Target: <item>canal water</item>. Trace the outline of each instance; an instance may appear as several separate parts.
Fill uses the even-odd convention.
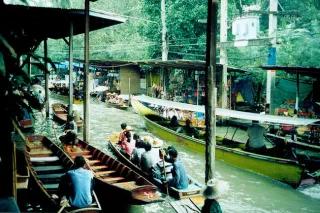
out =
[[[315,185],[305,188],[294,189],[290,186],[263,176],[254,174],[228,165],[220,161],[216,161],[216,177],[227,182],[229,189],[219,201],[224,212],[271,212],[277,213],[300,212],[320,212],[320,185]],[[145,133],[146,131],[143,119],[132,111],[125,111],[107,107],[105,103],[92,99],[90,109],[91,114],[90,129],[90,143],[105,152],[112,155],[112,153],[109,149],[107,143],[107,136],[116,131],[120,131],[120,124],[124,122],[133,127],[136,132],[141,133]],[[180,157],[185,165],[188,172],[191,176],[203,184],[204,182],[205,158],[204,154],[195,153],[176,145],[176,143],[173,145],[178,149]],[[60,126],[51,121],[45,121],[39,112],[37,115],[38,120],[36,128],[37,133],[45,134],[56,141],[62,131]],[[132,206],[130,212],[174,212],[169,203],[170,202],[164,202],[139,206]],[[66,99],[55,96],[51,100],[51,104],[55,102],[66,102]],[[75,109],[82,113],[82,105],[74,105]],[[170,145],[170,140],[165,144]]]

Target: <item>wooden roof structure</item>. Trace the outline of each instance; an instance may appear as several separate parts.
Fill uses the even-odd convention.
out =
[[[58,39],[61,38],[68,37],[70,32],[70,24],[72,21],[74,28],[74,35],[84,33],[85,29],[85,14],[84,10],[80,9],[49,8],[45,7],[32,7],[17,5],[0,5],[0,33],[12,32],[20,33],[30,38],[38,39],[42,40],[46,38]],[[125,19],[117,15],[109,13],[90,11],[90,31],[91,31],[118,24],[123,23]]]
[[[267,65],[261,66],[262,69],[267,70],[281,70],[291,74],[298,74],[313,77],[320,77],[320,68],[310,67],[301,67],[295,66],[297,67],[291,66],[277,66],[271,65],[273,66]]]
[[[132,66],[136,65],[137,66],[141,66],[143,65],[155,67],[172,68],[185,69],[189,69],[201,71],[205,71],[206,70],[206,66],[205,61],[193,60],[170,60],[166,61],[158,60],[144,60],[132,61],[110,60],[90,60],[90,65],[95,66],[101,67]],[[244,73],[248,71],[238,68],[232,67],[228,67],[228,72],[237,72]],[[217,63],[217,67],[220,71],[222,69],[222,65]],[[76,63],[77,62],[83,63],[84,61],[81,59],[75,59]]]

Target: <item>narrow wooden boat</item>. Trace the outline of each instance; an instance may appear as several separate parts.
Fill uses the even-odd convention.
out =
[[[72,167],[73,164],[71,158],[64,153],[58,146],[53,143],[47,138],[43,136],[30,136],[26,138],[27,150],[25,154],[28,167],[31,173],[34,183],[33,193],[36,189],[40,196],[38,198],[44,205],[49,210],[56,209],[60,209],[59,203],[53,197],[58,194],[58,188],[61,176]],[[100,204],[94,192],[93,197],[93,203],[89,207],[80,209],[76,209],[68,207],[63,210],[66,212],[97,212],[101,211]]]
[[[244,150],[244,144],[226,140],[219,138],[216,147],[216,158],[229,164],[255,173],[264,175],[289,184],[296,187],[298,186],[304,173],[304,169],[296,160],[267,156],[248,152]],[[190,137],[176,132],[166,127],[169,122],[159,116],[152,115],[144,116],[145,124],[149,131],[161,138],[165,140],[171,141],[179,144],[179,146],[183,146],[197,152],[204,153],[205,151],[205,142],[202,140]]]
[[[77,147],[73,148],[69,146],[65,146],[64,150],[73,158],[78,155],[84,156],[87,160],[91,168],[94,173],[96,179],[101,183],[101,186],[106,188],[106,192],[112,191],[113,196],[119,196],[119,198],[126,196],[131,198],[134,202],[143,203],[149,203],[163,201],[158,191],[156,186],[142,176],[135,172],[131,169],[113,158],[81,140],[79,140]]]
[[[145,106],[139,101],[133,98],[132,100],[131,98],[131,104],[134,111],[138,114],[142,116],[149,115],[158,115],[160,114],[155,111],[146,106]]]
[[[62,123],[66,123],[67,121],[68,112],[67,110],[67,106],[63,104],[59,103],[54,103],[53,105],[52,103],[52,108],[54,117],[58,122]],[[76,120],[77,127],[80,128],[83,126],[83,121],[81,117],[77,122]]]
[[[152,177],[148,174],[141,170],[141,168],[134,164],[132,162],[126,155],[121,152],[121,148],[120,147],[116,145],[117,141],[118,140],[113,140],[110,137],[109,142],[109,146],[121,161],[136,172],[147,179],[151,182],[152,182],[159,187],[162,191],[162,192],[166,193],[166,189],[160,180],[157,180]],[[197,196],[201,196],[202,185],[190,177],[189,178],[189,185],[187,189],[185,189],[181,190],[173,187],[169,187],[168,189],[171,196],[177,199],[183,199]]]

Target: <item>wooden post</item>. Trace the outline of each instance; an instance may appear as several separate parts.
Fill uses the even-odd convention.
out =
[[[32,65],[31,64],[32,60],[30,55],[28,58],[28,76],[31,80]]]
[[[275,65],[276,63],[276,40],[277,20],[277,15],[275,14],[278,10],[278,0],[270,0],[269,5],[269,13],[270,11],[269,18],[269,29],[268,34],[269,38],[273,38],[271,40],[271,47],[269,48],[268,61],[268,65]],[[266,97],[266,103],[270,108],[268,113],[272,113],[273,109],[272,108],[272,101],[271,103],[272,95],[271,93],[272,89],[272,83],[275,76],[275,71],[271,70],[267,70],[267,76]]]
[[[48,89],[49,83],[49,75],[48,64],[47,60],[48,58],[47,37],[44,41],[44,51],[45,65],[46,69],[45,76],[45,98],[46,102],[45,103],[46,117],[49,118],[49,88]]]
[[[196,76],[197,78],[197,97],[196,102],[197,100],[197,105],[199,105],[199,89],[200,87],[199,82],[199,78],[200,74],[198,72]]]
[[[74,94],[73,83],[73,23],[71,20],[70,24],[70,28],[69,43],[69,101],[68,114],[71,116],[73,112],[73,98]]]
[[[89,109],[90,111],[89,94],[89,45],[89,0],[85,0],[85,34],[84,38],[85,42],[84,61],[84,89],[83,87],[84,91],[83,90],[84,96],[84,105],[83,103],[84,111],[84,121],[83,138],[85,142],[89,142],[90,137],[89,133],[90,127],[89,114],[90,116]]]
[[[220,45],[220,64],[222,64],[222,76],[220,85],[221,85],[220,91],[221,103],[221,107],[223,108],[227,108],[228,98],[228,87],[227,72],[228,60],[227,49],[224,45]],[[220,29],[220,43],[227,42],[227,32],[228,6],[228,0],[221,0],[221,4]]]
[[[299,100],[300,90],[299,79],[300,75],[299,77],[299,72],[297,72],[296,75],[296,98],[295,109],[297,110],[297,114],[298,114],[299,106]]]
[[[128,87],[129,93],[128,101],[128,105],[131,106],[131,78],[129,78],[129,83]]]
[[[206,134],[206,150],[205,154],[206,156],[205,179],[206,182],[214,176],[215,164],[215,150],[216,138],[215,129],[216,123],[215,119],[216,115],[215,111],[216,105],[215,95],[216,93],[216,50],[217,18],[217,8],[218,8],[216,0],[208,0],[208,7],[207,30],[206,65],[207,66],[206,79],[206,103],[205,112]]]
[[[168,59],[168,45],[167,36],[166,19],[166,5],[165,0],[161,0],[161,14],[162,32],[162,61],[167,61]]]

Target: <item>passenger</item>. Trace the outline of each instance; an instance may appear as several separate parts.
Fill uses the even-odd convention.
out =
[[[60,205],[66,205],[67,201],[72,207],[79,208],[84,208],[92,204],[93,176],[93,171],[86,169],[86,162],[83,156],[77,156],[74,161],[74,169],[70,170],[64,175],[61,178],[59,186],[59,196],[61,199]]]
[[[169,185],[170,186],[179,189],[184,189],[188,188],[189,180],[185,169],[183,163],[179,160],[178,159],[178,154],[177,150],[173,149],[170,149],[168,152],[171,159],[172,159],[173,163],[173,167],[171,171],[172,175],[172,179],[170,179],[168,183]]]
[[[178,121],[177,116],[173,116],[170,121],[169,127],[172,129],[176,130],[179,126],[179,122]]]
[[[131,160],[134,164],[140,166],[141,159],[142,155],[146,150],[145,149],[145,144],[142,140],[138,139],[136,139],[136,144],[135,148],[134,148],[132,153]],[[135,135],[134,136],[135,138]]]
[[[77,126],[75,120],[74,122],[74,117],[69,115],[67,117],[67,121],[65,125],[64,130],[65,132],[70,131],[74,131],[75,134],[77,134]]]
[[[73,148],[78,142],[77,135],[74,131],[68,131],[63,135],[59,137],[59,138],[62,144],[66,146],[70,146],[70,144]]]
[[[131,140],[131,135],[130,131],[125,131],[124,136],[125,136],[120,146],[122,147],[122,148],[128,156],[130,158],[134,148],[135,148],[135,141],[133,140]]]
[[[153,178],[160,180],[164,182],[165,181],[169,181],[171,178],[172,180],[172,175],[171,171],[173,167],[172,163],[166,162],[164,158],[165,154],[165,150],[159,150],[159,155],[160,161],[155,164],[152,169],[152,174]]]
[[[118,144],[122,145],[121,144],[125,139],[125,132],[127,131],[126,127],[127,129],[127,124],[126,123],[122,123],[121,125],[121,129],[122,129],[119,135],[119,136]]]
[[[183,127],[178,128],[177,131],[179,133],[184,133],[189,136],[191,137],[198,138],[199,138],[199,131],[191,125],[191,123],[190,119],[187,119],[186,121],[186,125]]]
[[[253,120],[252,123],[252,124],[247,130],[248,136],[249,138],[246,144],[246,150],[252,152],[260,154],[265,154],[267,150],[266,146],[264,142],[264,136],[265,128],[260,125],[258,121]]]
[[[204,191],[203,190],[203,195],[205,198],[205,202],[201,210],[201,213],[222,213],[222,211],[219,202],[216,200],[221,196],[223,189],[224,191],[226,187],[222,185],[222,182],[215,181],[212,179],[207,182],[207,185]]]
[[[152,167],[156,164],[155,158],[153,157],[152,148],[151,144],[149,142],[145,144],[145,152],[142,154],[141,159],[140,166],[142,170],[150,174],[151,174],[152,170],[151,172]]]

